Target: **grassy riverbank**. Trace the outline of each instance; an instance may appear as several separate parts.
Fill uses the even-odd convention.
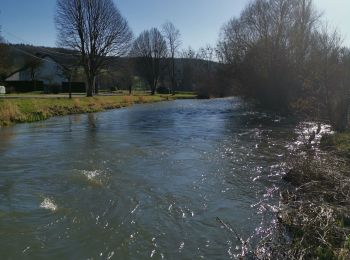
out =
[[[82,97],[77,97],[70,99],[61,97],[57,98],[31,98],[27,96],[18,98],[0,98],[0,126],[10,125],[14,123],[31,122],[44,120],[54,116],[59,116],[72,114],[98,112],[110,109],[114,109],[129,106],[134,104],[138,104],[156,102],[172,99],[181,98],[176,96],[170,97],[164,95],[146,96],[97,96],[92,98]]]
[[[350,133],[337,133],[333,135],[325,135],[321,140],[321,152],[317,152],[313,149],[307,148],[303,151],[303,155],[297,155],[289,161],[290,169],[284,177],[287,186],[281,193],[280,207],[278,217],[280,226],[274,238],[264,242],[263,246],[274,258],[299,259],[350,259],[350,140]]]
[[[330,154],[316,158],[312,156],[295,161],[293,169],[288,172],[284,179],[293,186],[282,194],[282,206],[279,216],[280,221],[284,225],[291,236],[292,242],[288,252],[288,257],[292,257],[300,259],[350,259],[350,183],[349,164],[342,159]]]
[[[350,133],[349,131],[347,132],[337,133],[333,135],[325,135],[321,140],[321,145],[322,149],[332,152],[333,152],[339,156],[349,159],[350,159]]]

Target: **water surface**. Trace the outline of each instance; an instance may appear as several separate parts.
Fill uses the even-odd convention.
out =
[[[295,138],[294,124],[285,118],[255,112],[236,98],[212,100],[187,100],[135,106],[130,108],[94,114],[59,117],[36,123],[18,125],[0,130],[0,259],[150,259],[227,259],[237,257],[242,251],[240,238],[249,241],[249,248],[253,248],[258,238],[266,235],[273,224],[281,180],[290,144]],[[217,218],[228,225],[223,225]]]

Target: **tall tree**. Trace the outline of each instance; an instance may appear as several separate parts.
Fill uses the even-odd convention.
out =
[[[245,96],[256,98],[265,105],[278,109],[287,109],[291,102],[297,98],[304,81],[306,70],[305,65],[310,54],[310,38],[317,29],[316,24],[319,17],[312,4],[312,0],[253,0],[244,10],[239,18],[234,18],[224,26],[218,48],[221,53],[219,57],[231,65],[232,73],[238,80],[241,93]]]
[[[1,34],[1,25],[0,27],[0,83],[5,80],[7,74],[6,65],[6,61],[5,63],[6,57],[6,51],[7,47],[4,43],[4,40]]]
[[[3,40],[0,39],[0,83],[5,81],[8,76],[15,70],[14,65],[13,58],[11,55],[11,50],[8,44],[5,43],[5,40],[1,39]]]
[[[128,52],[132,38],[132,33],[126,20],[121,14],[115,5],[112,0],[57,0],[57,12],[55,17],[55,21],[58,32],[58,43],[63,46],[79,51],[86,76],[87,84],[87,96],[92,96],[95,86],[96,77],[106,61],[105,57],[110,55],[117,56],[122,56]]]
[[[147,81],[150,86],[151,90],[151,94],[154,95],[159,81],[160,76],[162,72],[162,60],[166,57],[167,51],[166,41],[160,31],[156,28],[152,28],[141,33],[134,42],[132,50],[131,55],[136,58],[136,63],[137,69],[140,75]]]
[[[34,90],[36,90],[36,85],[38,77],[40,67],[42,66],[43,61],[39,57],[35,57],[34,55],[32,56],[25,56],[24,65],[24,67],[28,69],[30,76],[31,79],[33,84]]]
[[[181,35],[179,30],[170,22],[167,22],[162,26],[162,30],[164,37],[166,40],[168,47],[168,69],[172,87],[172,92],[173,96],[175,94],[176,84],[176,65],[175,61],[176,55],[181,44],[181,40],[180,39]]]
[[[2,34],[1,28],[2,29],[0,24],[0,43],[3,43],[4,41]]]
[[[233,19],[223,27],[218,47],[219,53],[219,61],[225,64],[229,71],[228,75],[232,75],[238,92],[245,97],[252,98],[264,105],[279,110],[292,110],[304,113],[317,119],[328,119],[336,129],[344,129],[348,112],[347,105],[348,88],[349,84],[348,72],[348,54],[341,44],[341,37],[336,31],[328,29],[324,24],[318,11],[314,8],[312,0],[254,0],[244,9],[240,17]]]

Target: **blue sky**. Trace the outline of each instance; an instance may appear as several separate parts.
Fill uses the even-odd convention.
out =
[[[238,16],[249,0],[115,0],[116,3],[121,12],[127,19],[135,35],[148,28],[161,26],[167,20],[173,22],[180,30],[182,35],[183,49],[190,45],[196,49],[207,44],[215,44],[217,40],[219,31],[222,25],[233,16]],[[56,0],[1,0],[0,9],[0,24],[2,27],[2,35],[9,41],[15,43],[21,42],[35,45],[48,46],[56,46],[56,33],[53,19]],[[332,26],[338,27],[340,32],[345,36],[344,45],[350,46],[350,0],[314,0],[316,7],[320,10],[324,11],[324,16]]]

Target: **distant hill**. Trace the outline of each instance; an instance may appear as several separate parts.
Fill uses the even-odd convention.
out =
[[[75,51],[64,48],[54,47],[36,46],[24,44],[9,44],[10,49],[11,51],[11,55],[15,56],[17,63],[22,59],[27,56],[34,56],[43,57],[47,55],[53,58],[58,62],[62,64],[70,64],[74,62],[76,63],[79,57],[79,53]],[[136,58],[126,57],[116,57],[108,56],[107,59],[107,63],[111,64],[132,62]],[[187,60],[190,60],[198,65],[203,65],[203,63],[208,63],[208,61],[197,59],[177,58],[176,61],[178,63],[182,63]],[[209,60],[210,66],[218,66],[218,62],[210,61]]]
[[[11,59],[13,63],[13,73],[28,67],[28,60],[37,58],[45,61],[48,60],[54,60],[61,67],[67,68],[76,67],[80,67],[80,58],[78,52],[63,48],[57,48],[41,46],[35,46],[23,44],[10,44],[9,47]],[[193,91],[198,78],[204,78],[200,75],[206,74],[205,69],[209,66],[214,69],[220,66],[219,63],[197,59],[177,58],[176,62],[179,90]],[[100,75],[100,81],[109,86],[119,84],[119,82],[126,80],[125,77],[138,77],[142,82],[142,78],[138,75],[135,64],[136,58],[128,57],[114,57],[110,56],[106,58],[105,65],[103,69],[104,72]],[[170,82],[166,68],[164,66],[164,72],[159,83],[162,85],[169,85]],[[83,73],[82,67],[80,70]],[[79,81],[82,81],[81,76]],[[56,73],[54,70],[52,73]]]

